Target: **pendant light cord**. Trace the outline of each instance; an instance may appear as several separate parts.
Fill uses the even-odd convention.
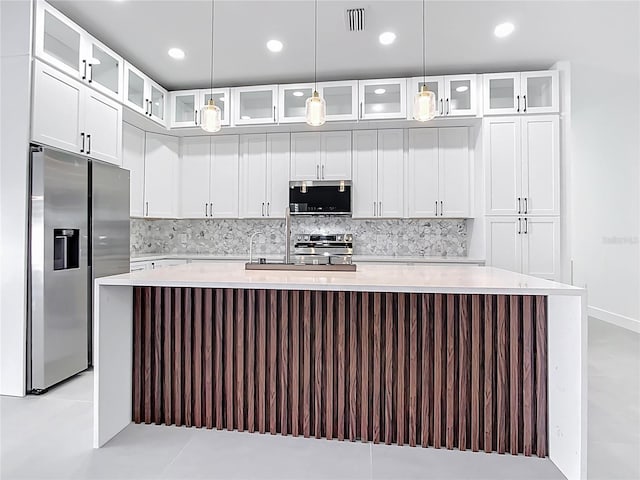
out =
[[[317,91],[317,45],[318,31],[317,33],[318,25],[317,13],[318,9],[318,0],[315,0],[314,9],[314,23],[315,21],[314,30],[314,91]]]
[[[211,0],[211,49],[210,72],[210,89],[211,99],[213,99],[213,79],[214,47],[214,6],[215,0]]]
[[[426,85],[426,39],[425,16],[425,6],[426,0],[423,0],[422,5],[422,18],[423,40],[422,44],[423,50],[423,81]]]

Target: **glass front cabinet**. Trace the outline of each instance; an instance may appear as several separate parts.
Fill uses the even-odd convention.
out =
[[[166,125],[166,105],[168,93],[167,91],[136,68],[127,62],[125,62],[124,85],[124,104],[141,114],[150,118],[163,125]]]
[[[543,113],[557,113],[559,109],[558,71],[537,71],[535,72],[519,72],[492,74],[484,74],[484,115]]]
[[[170,128],[189,127],[201,126],[201,109],[213,96],[214,104],[221,109],[222,125],[227,127],[230,123],[228,111],[229,99],[229,89],[204,89],[200,90],[178,91],[170,92],[171,111],[170,116]]]
[[[413,101],[415,96],[423,85],[426,85],[428,89],[434,93],[436,97],[436,117],[453,116],[473,116],[477,115],[477,75],[456,75],[454,76],[442,76],[420,77],[409,78],[407,81],[407,119],[413,119]]]
[[[39,0],[37,4],[36,17],[36,36],[35,40],[36,56],[75,78],[84,82],[101,92],[116,100],[122,101],[122,84],[124,60],[117,54],[83,30],[45,2]]]
[[[317,84],[317,89],[321,97],[325,99],[326,105],[326,122],[337,121],[356,121],[358,117],[358,81],[337,81],[335,82],[321,82]],[[279,85],[279,97],[278,119],[279,123],[302,123],[306,121],[305,116],[306,101],[314,92],[314,83]]]
[[[406,118],[407,113],[406,102],[406,79],[390,79],[368,80],[359,81],[358,84],[360,108],[360,112],[359,118],[364,120],[381,119],[389,119]]]
[[[239,125],[264,124],[273,124],[277,122],[278,90],[278,85],[269,85],[265,86],[237,87],[232,90],[233,125]]]

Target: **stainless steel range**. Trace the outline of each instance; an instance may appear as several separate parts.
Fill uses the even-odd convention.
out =
[[[298,234],[295,239],[294,250],[294,263],[298,265],[352,265],[353,243],[353,235],[350,233],[343,234]]]

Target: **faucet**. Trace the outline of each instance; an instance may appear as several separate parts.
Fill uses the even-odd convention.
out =
[[[291,219],[290,208],[288,205],[285,210],[285,251],[284,264],[291,264],[290,242],[291,244]]]
[[[258,235],[263,235],[264,233],[260,231],[257,231],[252,234],[250,238],[250,242],[249,259],[249,263],[253,263],[252,254],[253,244],[254,238]]]

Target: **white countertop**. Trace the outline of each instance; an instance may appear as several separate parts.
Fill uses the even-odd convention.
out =
[[[463,256],[462,257],[446,256],[388,256],[366,255],[354,255],[353,258],[354,263],[362,262],[373,263],[371,262],[388,263],[420,263],[473,264],[484,265],[485,261],[484,259],[475,258]],[[248,255],[229,255],[195,254],[183,253],[185,254],[147,254],[130,258],[130,262],[141,262],[167,260],[186,260],[239,261],[246,262],[248,259]],[[264,254],[256,254],[255,259],[262,257],[270,260],[281,260],[284,255]]]
[[[245,270],[242,262],[217,262],[213,263],[193,263],[135,272],[97,279],[96,285],[228,288],[353,291],[428,293],[469,293],[563,295],[581,295],[585,293],[584,289],[491,267],[467,265],[434,265],[360,264],[356,272],[341,272]]]

